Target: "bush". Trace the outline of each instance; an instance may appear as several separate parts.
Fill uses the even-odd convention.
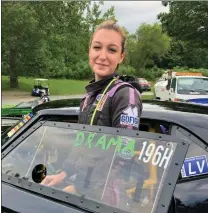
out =
[[[118,69],[117,71],[119,75],[128,75],[135,76],[136,74],[136,72],[134,68],[128,65],[121,64]]]
[[[80,61],[76,63],[72,68],[71,76],[69,76],[73,79],[88,79],[92,77],[93,75],[93,74],[89,65],[89,62],[87,61]]]
[[[155,65],[155,67],[147,69],[145,68],[139,69],[137,72],[137,77],[142,78],[144,78],[150,81],[153,81],[161,76],[164,72],[164,70],[156,67]]]

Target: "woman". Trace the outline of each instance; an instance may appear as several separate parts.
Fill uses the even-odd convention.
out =
[[[119,65],[124,60],[125,54],[124,50],[125,48],[126,38],[122,29],[114,21],[106,21],[99,25],[94,33],[90,42],[89,51],[89,60],[90,66],[95,75],[95,79],[90,82],[86,87],[87,93],[83,99],[80,106],[80,110],[79,123],[82,124],[98,125],[100,126],[117,127],[133,129],[139,129],[139,121],[142,110],[142,105],[139,91],[135,89],[132,85],[121,80],[116,72]],[[69,163],[59,175],[55,175],[47,176],[41,183],[52,187],[53,186],[60,183],[66,178],[74,175],[74,171]],[[72,192],[72,187],[71,186],[64,188],[64,191]],[[92,171],[96,168],[92,168],[87,174],[88,178],[92,175]],[[96,162],[96,166],[100,163]]]
[[[89,50],[89,60],[90,66],[95,75],[95,79],[90,82],[86,87],[87,94],[83,99],[81,103],[80,110],[79,123],[85,124],[114,127],[128,128],[133,129],[139,129],[139,120],[142,110],[142,105],[139,92],[130,84],[123,82],[119,77],[116,71],[120,63],[124,60],[125,55],[124,48],[125,50],[126,38],[124,32],[114,21],[106,21],[99,25],[94,33],[91,40]]]

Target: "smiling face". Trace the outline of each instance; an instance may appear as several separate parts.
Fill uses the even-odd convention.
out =
[[[114,73],[116,69],[118,64],[119,64],[123,61],[125,54],[126,53],[122,53],[122,36],[117,32],[113,30],[103,29],[101,29],[96,32],[95,33],[92,40],[89,51],[89,61],[91,68],[95,74],[95,80],[97,81],[102,79],[105,77],[110,75]]]

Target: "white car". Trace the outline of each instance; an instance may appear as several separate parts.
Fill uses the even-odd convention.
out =
[[[154,86],[154,93],[155,99],[163,101],[185,102],[190,102],[200,104],[204,104],[204,105],[208,104],[208,78],[201,75],[201,73],[181,73],[173,72],[171,78],[168,78],[167,75],[163,75],[162,80],[157,82]]]

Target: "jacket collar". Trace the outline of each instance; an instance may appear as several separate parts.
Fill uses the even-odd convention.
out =
[[[113,77],[117,77],[119,75],[116,72],[114,73],[113,74],[106,77],[105,78],[98,81],[94,81],[96,80],[94,79],[91,81],[89,83],[85,88],[88,94],[89,93],[94,92],[98,90],[102,90],[106,85],[107,87],[107,84],[111,81]]]

